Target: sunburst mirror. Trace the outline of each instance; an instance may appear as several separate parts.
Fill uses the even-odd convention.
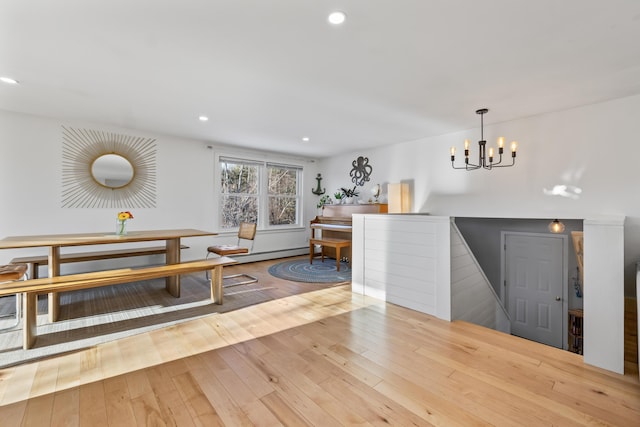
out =
[[[155,139],[137,137],[94,130],[63,127],[62,206],[66,208],[145,208],[156,207],[156,146]]]

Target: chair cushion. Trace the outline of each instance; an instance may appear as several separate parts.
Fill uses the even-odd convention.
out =
[[[18,280],[24,276],[28,268],[27,264],[12,264],[8,265],[0,265],[0,282],[5,281]]]
[[[245,247],[241,247],[236,245],[219,245],[217,246],[211,246],[207,248],[208,252],[212,252],[217,254],[221,256],[224,256],[236,254],[244,254],[249,252],[249,249]]]

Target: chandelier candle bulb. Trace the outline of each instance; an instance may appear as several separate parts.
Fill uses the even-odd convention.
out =
[[[489,162],[491,163],[493,162],[494,154],[494,148],[492,147],[490,148],[489,149]]]
[[[456,150],[455,147],[451,147],[451,149],[450,149],[452,161],[455,160],[455,154]]]
[[[515,141],[513,141],[511,144],[512,157],[516,158],[517,142]]]

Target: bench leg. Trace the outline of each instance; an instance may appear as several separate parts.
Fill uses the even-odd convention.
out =
[[[340,269],[340,250],[341,250],[340,246],[336,246],[336,264],[337,270],[339,273]]]
[[[48,263],[48,269],[49,277],[55,277],[60,275],[60,247],[53,246],[49,248]],[[49,322],[52,323],[58,321],[60,297],[58,293],[54,292],[48,294],[48,314]]]
[[[211,296],[212,302],[220,305],[223,304],[223,278],[222,274],[223,266],[217,266],[210,272],[211,282]]]
[[[312,243],[310,243],[309,254],[309,261],[311,265],[313,263],[314,249],[315,249],[314,246],[316,246]]]
[[[23,298],[23,317],[24,315],[23,324],[23,349],[27,350],[34,346],[37,335],[37,295],[33,293],[24,293]]]

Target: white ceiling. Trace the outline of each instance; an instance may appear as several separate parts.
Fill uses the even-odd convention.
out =
[[[66,119],[84,120],[231,145],[316,157],[321,157],[478,127],[477,107],[489,107],[485,125],[640,93],[640,0],[377,0],[106,0],[0,0],[0,76],[10,76],[20,81],[20,86],[0,84],[0,109]],[[338,9],[347,12],[347,22],[338,28],[327,23],[328,12]],[[200,114],[209,116],[209,122],[197,121]],[[302,143],[303,135],[312,139]]]

